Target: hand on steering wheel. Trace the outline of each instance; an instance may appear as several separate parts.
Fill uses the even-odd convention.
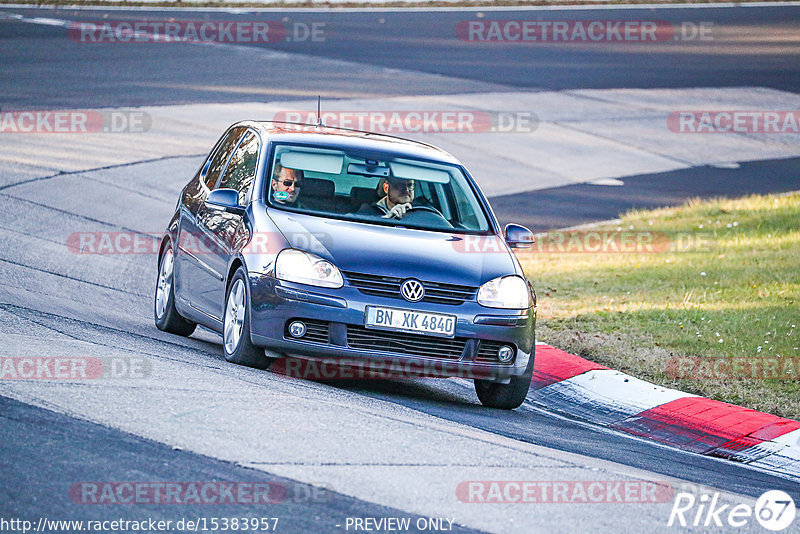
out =
[[[412,205],[409,203],[402,204],[396,204],[387,214],[383,215],[383,218],[395,218],[400,219],[404,216],[407,211],[412,209]]]

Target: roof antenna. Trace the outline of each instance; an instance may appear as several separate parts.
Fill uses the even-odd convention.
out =
[[[321,115],[321,95],[318,95],[318,99],[317,120],[317,125],[315,126],[319,127],[324,126]]]

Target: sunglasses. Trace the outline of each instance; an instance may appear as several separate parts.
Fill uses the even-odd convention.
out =
[[[293,184],[296,189],[302,187],[301,183],[300,183],[296,181],[287,180],[283,180],[281,183],[286,187],[291,187]]]
[[[389,186],[394,188],[397,189],[401,190],[405,189],[412,190],[414,189],[414,183],[412,182],[402,182],[388,181]]]

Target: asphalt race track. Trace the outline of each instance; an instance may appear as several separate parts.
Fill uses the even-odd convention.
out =
[[[631,142],[605,130],[617,112],[636,113],[637,128],[684,97],[711,104],[710,92],[729,102],[796,104],[800,86],[800,7],[582,11],[484,12],[482,19],[642,19],[713,24],[715,40],[642,46],[471,43],[460,41],[452,29],[461,21],[476,19],[476,11],[390,12],[56,10],[0,7],[0,111],[75,109],[142,109],[154,119],[152,131],[138,134],[0,134],[0,357],[94,357],[116,362],[117,374],[92,380],[0,380],[0,520],[100,520],[210,520],[214,518],[278,518],[278,532],[356,531],[354,519],[407,518],[416,531],[553,532],[725,532],[731,529],[667,527],[672,502],[486,504],[465,501],[458,485],[468,481],[654,482],[695,495],[720,493],[719,502],[752,504],[766,490],[781,489],[800,501],[798,482],[723,460],[682,452],[552,413],[529,401],[512,413],[481,408],[470,382],[459,379],[328,381],[299,380],[229,364],[222,359],[221,337],[200,328],[190,339],[165,334],[154,327],[151,308],[157,261],[153,253],[80,254],[66,244],[79,232],[113,232],[130,236],[160,233],[171,215],[178,194],[224,126],[246,113],[310,102],[320,93],[333,106],[443,105],[454,94],[467,106],[507,98],[579,99],[589,110],[628,100],[603,117],[591,149],[629,150]],[[612,158],[595,163],[604,170],[593,179],[546,178],[564,160],[515,162],[536,177],[504,196],[486,167],[476,166],[499,217],[544,229],[615,217],[624,209],[676,203],[690,197],[794,190],[800,182],[796,135],[712,141],[713,155],[642,151],[645,162],[619,174]],[[71,41],[62,21],[167,19],[260,20],[326,24],[326,40],[211,46],[157,43],[100,45]],[[277,498],[271,503],[172,504],[157,502],[91,504],[82,489],[127,482],[140,484],[222,482],[268,486]],[[427,137],[474,157],[508,142],[485,137]],[[759,154],[765,155],[728,164],[735,153]],[[735,531],[763,532],[756,522]],[[545,123],[553,109],[535,109]],[[591,180],[619,179],[621,186]]]
[[[638,9],[543,11],[380,11],[316,12],[304,10],[270,11],[227,10],[211,12],[162,10],[152,11],[44,9],[3,8],[4,13],[82,21],[193,20],[282,22],[292,37],[293,25],[324,23],[322,40],[300,39],[270,43],[247,43],[270,51],[318,57],[445,77],[438,84],[430,77],[428,83],[418,82],[419,77],[388,76],[380,80],[343,64],[316,71],[304,67],[309,58],[298,57],[295,69],[277,71],[249,55],[228,53],[222,63],[215,52],[199,53],[189,47],[139,43],[134,46],[103,46],[98,43],[71,43],[59,26],[2,23],[2,58],[5,71],[15,74],[0,81],[4,106],[71,107],[89,106],[98,107],[196,102],[226,102],[285,99],[331,93],[385,95],[455,93],[463,90],[480,91],[488,85],[530,90],[762,86],[796,93],[800,85],[797,7],[743,7],[734,9]],[[597,19],[666,21],[676,26],[678,37],[685,22],[687,40],[637,45],[630,43],[479,43],[460,40],[455,29],[462,20],[590,20]],[[690,34],[703,23],[710,29],[713,41]],[[37,61],[46,61],[48,70],[37,68]]]

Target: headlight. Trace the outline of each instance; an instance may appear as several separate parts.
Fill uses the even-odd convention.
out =
[[[528,287],[524,279],[515,275],[496,278],[482,285],[478,292],[478,303],[484,306],[496,308],[509,308],[520,309],[529,307],[529,292]]]
[[[276,261],[275,272],[278,279],[299,283],[330,288],[338,288],[343,286],[343,278],[338,268],[329,262],[313,254],[294,249],[285,249],[279,253]]]

